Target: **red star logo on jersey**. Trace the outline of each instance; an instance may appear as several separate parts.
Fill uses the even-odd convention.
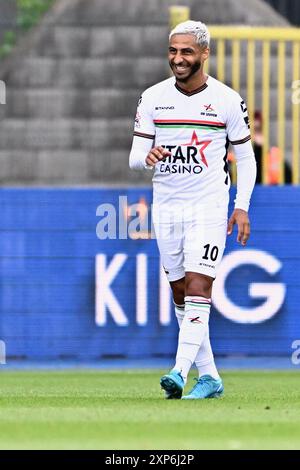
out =
[[[199,141],[198,137],[197,136],[196,131],[193,131],[192,137],[190,142],[186,144],[183,144],[183,146],[193,145],[196,146],[201,146],[199,149],[200,156],[202,161],[207,168],[208,166],[208,164],[206,159],[204,153],[205,148],[211,143],[211,140],[207,141]]]

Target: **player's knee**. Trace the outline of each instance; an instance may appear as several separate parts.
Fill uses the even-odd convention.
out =
[[[212,284],[214,279],[210,277],[203,274],[195,273],[186,273],[185,288],[185,296],[202,296],[207,298],[211,297]]]
[[[171,287],[173,295],[173,298],[175,303],[180,305],[184,303],[185,291],[185,278],[183,278],[178,280],[170,282]]]

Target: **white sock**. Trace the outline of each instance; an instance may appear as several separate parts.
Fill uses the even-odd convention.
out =
[[[203,375],[209,375],[216,379],[220,379],[220,377],[216,367],[212,350],[209,336],[209,332],[208,330],[202,343],[195,359],[195,364],[197,368],[199,377]],[[185,304],[176,304],[174,301],[175,309],[175,313],[178,323],[180,329],[184,316],[184,312]]]
[[[185,304],[176,304],[174,301],[175,309],[175,314],[178,322],[179,328],[180,329],[184,318],[185,312]],[[181,370],[191,367],[190,362],[188,359],[186,363],[183,358],[178,369],[175,364],[174,369]],[[182,375],[185,382],[186,384],[187,376]]]
[[[180,328],[177,351],[175,369],[180,370],[182,375],[185,380],[192,365],[197,355],[208,330],[208,325],[211,302],[211,300],[200,296],[185,296],[185,314]]]
[[[208,330],[207,333],[203,341],[195,359],[195,363],[198,370],[199,378],[203,375],[209,375],[216,379],[220,379],[215,363],[210,341],[209,334]]]

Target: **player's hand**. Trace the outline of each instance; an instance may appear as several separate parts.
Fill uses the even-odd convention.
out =
[[[249,219],[248,214],[247,212],[241,209],[235,209],[232,214],[228,222],[227,234],[229,235],[233,232],[233,227],[236,223],[238,226],[238,231],[237,242],[241,243],[244,247],[245,246],[250,235],[250,223]]]
[[[167,150],[160,146],[158,146],[151,149],[146,158],[146,164],[153,167],[158,162],[166,158],[167,157],[172,155],[170,151]]]

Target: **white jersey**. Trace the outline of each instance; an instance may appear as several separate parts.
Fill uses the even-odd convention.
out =
[[[250,140],[249,124],[246,105],[238,93],[217,80],[209,76],[205,84],[198,89],[190,93],[179,88],[174,77],[165,80],[147,89],[140,98],[135,122],[134,135],[155,141],[155,146],[162,146],[171,152],[172,156],[156,164],[154,170],[153,183],[154,203],[160,204],[181,203],[185,201],[198,201],[204,203],[217,200],[228,200],[228,192],[230,185],[230,179],[227,166],[227,151],[229,143],[237,146]]]

